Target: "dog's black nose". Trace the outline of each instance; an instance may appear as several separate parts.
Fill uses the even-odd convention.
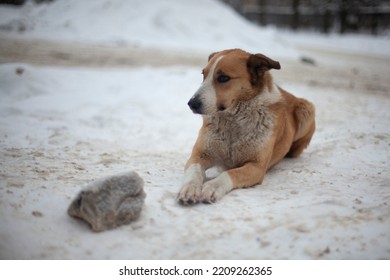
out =
[[[202,102],[198,99],[200,98],[195,97],[193,99],[192,97],[188,103],[188,105],[193,112],[196,113],[200,113],[202,105]]]

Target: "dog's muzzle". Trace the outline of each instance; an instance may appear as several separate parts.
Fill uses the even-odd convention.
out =
[[[197,114],[202,114],[202,102],[198,96],[195,96],[189,100],[188,105],[193,112]]]

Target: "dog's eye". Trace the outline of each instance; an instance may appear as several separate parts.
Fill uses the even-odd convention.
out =
[[[221,75],[217,77],[217,81],[220,83],[224,83],[228,82],[231,78],[229,76],[223,75]]]

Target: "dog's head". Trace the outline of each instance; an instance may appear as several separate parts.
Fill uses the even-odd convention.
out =
[[[232,50],[227,50],[211,54],[207,66],[202,70],[203,77],[203,81],[200,87],[188,103],[189,106],[194,113],[206,115],[212,114],[219,111],[224,111],[234,108],[239,102],[249,100],[262,93],[268,87],[270,92],[272,85],[272,79],[268,72],[271,69],[280,69],[280,63],[260,54],[250,54],[239,49]]]

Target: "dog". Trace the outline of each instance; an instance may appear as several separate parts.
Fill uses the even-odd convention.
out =
[[[203,81],[200,87],[190,100],[188,104],[193,113],[202,115],[203,123],[190,157],[185,165],[184,181],[182,187],[177,196],[178,201],[185,205],[199,202],[212,203],[217,201],[233,189],[250,187],[262,183],[267,171],[285,157],[297,157],[308,146],[315,131],[315,108],[313,104],[303,98],[298,98],[274,84],[270,69],[281,69],[280,63],[262,54],[251,54],[239,49],[232,49],[213,53],[209,57],[207,66],[202,71]],[[215,166],[220,166],[225,170],[215,178],[205,182],[205,170]]]

